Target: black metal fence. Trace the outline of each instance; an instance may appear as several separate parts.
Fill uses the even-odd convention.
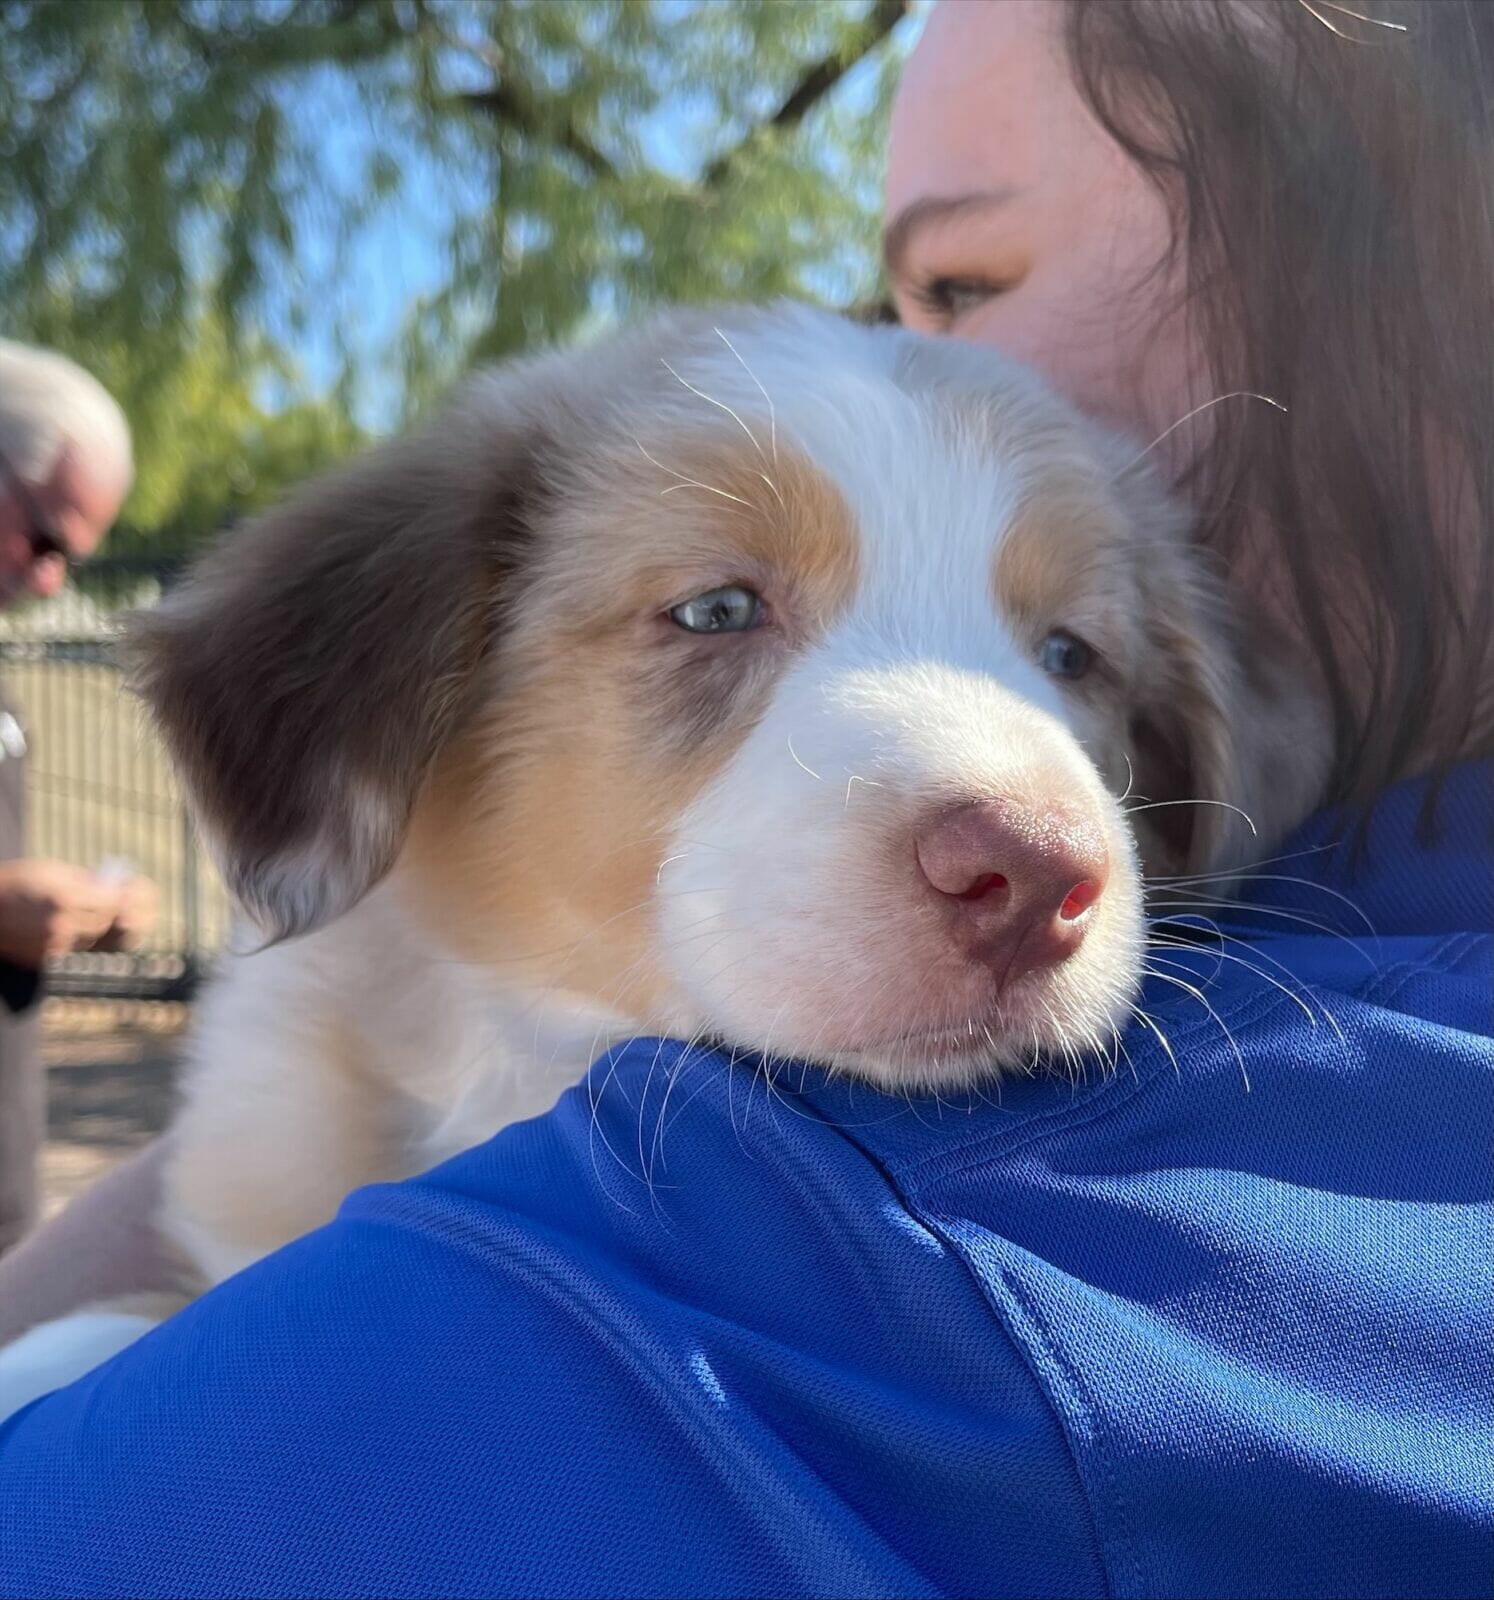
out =
[[[88,867],[119,861],[154,880],[161,894],[157,928],[146,948],[129,954],[71,955],[58,963],[50,985],[56,994],[117,999],[189,999],[199,977],[227,936],[228,904],[222,887],[201,848],[162,750],[139,706],[124,688],[113,650],[123,612],[155,603],[181,569],[178,562],[119,560],[94,562],[58,599],[0,615],[0,679],[21,720],[29,764],[30,853]]]

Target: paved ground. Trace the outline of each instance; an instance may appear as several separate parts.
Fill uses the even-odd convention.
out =
[[[138,1005],[53,1000],[44,1017],[44,1058],[48,1069],[49,1131],[41,1165],[45,1211],[48,1216],[122,1157],[160,1131],[171,1113],[175,1060],[189,1011],[183,1005]]]
[[[102,634],[85,597],[67,590],[74,614],[51,626],[46,606],[0,618],[6,695],[21,706],[29,744],[30,853],[89,866],[119,856],[155,881],[162,895],[155,942],[163,952],[218,948],[227,926],[227,902],[220,884],[190,835],[163,749],[113,667],[101,662],[85,642]],[[45,1016],[45,1051],[49,1081],[49,1138],[42,1163],[45,1200],[49,1213],[161,1128],[170,1113],[173,1067],[187,1011],[179,1006],[51,1001]],[[122,597],[134,604],[149,598],[133,591]],[[74,647],[56,644],[61,639],[86,641]],[[46,650],[25,640],[52,640]]]

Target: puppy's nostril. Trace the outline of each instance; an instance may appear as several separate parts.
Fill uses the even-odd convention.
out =
[[[1072,888],[1060,906],[1059,915],[1062,920],[1070,922],[1075,921],[1097,901],[1101,892],[1101,885],[1093,880],[1084,880]]]
[[[968,901],[979,900],[1008,888],[1008,880],[1002,873],[992,872],[978,877],[964,890],[955,894],[953,898]]]

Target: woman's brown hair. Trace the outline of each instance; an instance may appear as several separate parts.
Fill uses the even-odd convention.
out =
[[[1494,722],[1491,637],[1494,537],[1494,4],[1466,0],[1076,0],[1067,17],[1067,45],[1075,79],[1096,117],[1167,198],[1188,314],[1208,359],[1214,392],[1259,391],[1287,409],[1235,401],[1182,485],[1201,512],[1202,537],[1229,563],[1250,539],[1270,539],[1333,704],[1336,741],[1331,798],[1361,813],[1390,782],[1488,747]]]

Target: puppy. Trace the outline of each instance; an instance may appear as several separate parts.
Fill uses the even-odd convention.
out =
[[[551,1104],[608,1044],[640,1032],[710,1038],[747,1051],[822,1062],[893,1090],[944,1089],[1109,1046],[1127,1021],[1142,969],[1145,877],[1229,869],[1264,851],[1319,800],[1327,748],[1315,700],[1279,651],[1254,652],[1202,573],[1184,524],[1136,456],[991,352],[785,308],[673,316],[595,348],[520,362],[472,380],[433,424],[316,484],[206,559],[194,582],[139,624],[134,664],[227,882],[264,936],[203,997],[160,1226],[199,1288],[327,1219],[353,1186],[413,1173]]]

